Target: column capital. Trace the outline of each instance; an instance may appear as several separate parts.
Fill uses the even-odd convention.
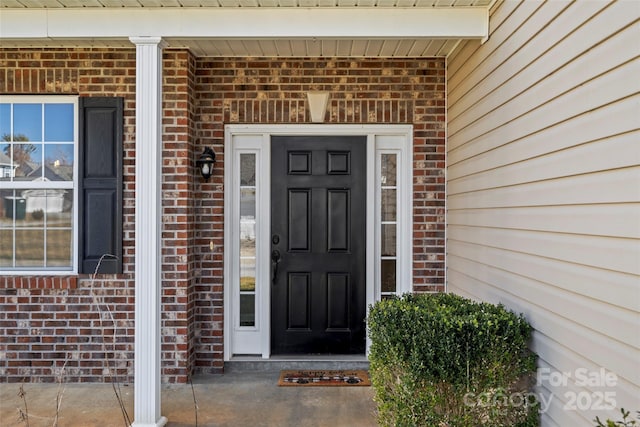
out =
[[[156,45],[158,48],[163,49],[169,45],[161,36],[133,36],[128,39],[137,46],[142,45]]]

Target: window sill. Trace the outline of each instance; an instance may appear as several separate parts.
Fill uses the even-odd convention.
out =
[[[78,276],[67,272],[66,275],[56,275],[44,273],[48,275],[29,275],[25,274],[18,276],[19,275],[5,276],[0,276],[0,289],[77,289]]]

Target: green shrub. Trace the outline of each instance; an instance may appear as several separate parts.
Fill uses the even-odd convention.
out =
[[[637,426],[638,424],[636,420],[630,419],[630,411],[626,411],[623,407],[620,409],[622,417],[622,420],[618,421],[614,421],[610,419],[607,419],[604,424],[598,417],[593,421],[597,423],[595,427],[628,427]],[[640,420],[640,411],[637,410],[638,420]]]
[[[538,426],[537,400],[531,391],[535,378],[536,356],[530,352],[527,345],[531,334],[531,328],[524,318],[508,311],[502,306],[475,302],[453,294],[408,294],[400,298],[380,301],[371,307],[368,319],[368,332],[372,343],[370,351],[370,369],[378,410],[378,423],[387,426],[413,426],[446,427],[471,426]]]

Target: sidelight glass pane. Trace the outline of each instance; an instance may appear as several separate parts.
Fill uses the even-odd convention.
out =
[[[383,224],[381,231],[381,256],[396,256],[396,224]]]
[[[240,186],[255,186],[256,160],[256,154],[240,154]]]
[[[381,262],[381,288],[382,292],[396,292],[396,260],[392,259],[383,259]]]
[[[255,230],[255,223],[244,223],[244,222],[240,224],[240,257],[255,257],[256,253]]]
[[[255,294],[240,294],[240,326],[250,327],[255,325]]]
[[[256,213],[256,192],[255,188],[241,188],[240,193],[240,216],[241,220],[251,220],[255,219]]]
[[[256,275],[256,266],[255,259],[240,259],[240,291],[255,291]]]
[[[240,262],[239,287],[239,327],[252,327],[256,326],[255,314],[256,270],[256,197],[257,193],[256,184],[256,153],[241,153],[239,157],[240,163],[240,176],[239,195],[239,219],[240,233],[239,250]]]
[[[396,193],[396,189],[381,189],[381,215],[382,221],[396,221],[397,204]]]
[[[397,154],[381,154],[381,184],[384,186],[396,186],[397,178],[396,179],[397,159]]]

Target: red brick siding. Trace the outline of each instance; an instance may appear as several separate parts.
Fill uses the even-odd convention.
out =
[[[65,366],[65,375],[69,381],[129,381],[133,380],[135,213],[135,49],[0,49],[0,94],[76,94],[82,96],[121,96],[125,98],[124,148],[123,275],[98,275],[93,281],[89,276],[67,277],[34,277],[4,276],[0,278],[0,304],[8,309],[0,312],[0,354],[0,374],[3,381],[54,381],[60,367]],[[188,52],[171,50],[164,53],[163,194],[163,269],[162,322],[163,382],[185,382],[193,367],[193,327],[187,316],[189,304],[195,304],[192,297],[195,256],[193,249],[194,228],[193,213],[193,139],[195,127],[195,105],[193,101],[193,59]]]
[[[260,58],[228,59],[199,58],[197,62],[196,88],[199,108],[198,133],[200,151],[203,146],[212,146],[221,160],[224,150],[224,123],[310,123],[310,118],[306,106],[306,91],[331,91],[326,123],[389,123],[414,125],[414,225],[413,246],[414,290],[419,292],[444,291],[444,218],[445,188],[444,173],[445,149],[445,59],[351,59],[347,58],[313,59],[306,58],[290,59]],[[206,184],[200,185],[201,197],[198,201],[197,216],[200,238],[196,241],[202,254],[202,282],[197,287],[199,341],[196,345],[198,370],[213,371],[220,368],[222,355],[223,297],[222,281],[223,255],[223,164],[217,163],[215,176]],[[213,252],[208,251],[209,241],[213,242]]]
[[[310,90],[328,90],[331,94],[327,123],[409,123],[414,125],[414,290],[419,291],[443,291],[444,267],[444,176],[445,76],[444,59],[393,60],[385,59],[235,59],[231,60],[197,59],[185,51],[168,50],[164,53],[163,138],[162,354],[164,382],[184,382],[193,371],[218,373],[223,367],[223,229],[224,123],[309,123],[305,93]],[[4,381],[54,381],[57,369],[64,365],[69,381],[90,381],[131,380],[133,375],[135,150],[135,49],[0,49],[0,92],[14,94],[78,94],[84,96],[125,96],[124,175],[124,274],[115,276],[81,277],[1,277],[0,286],[0,330],[0,373]],[[206,146],[214,147],[218,159],[213,177],[206,182],[199,178],[192,162]],[[116,343],[110,315],[116,319]]]

